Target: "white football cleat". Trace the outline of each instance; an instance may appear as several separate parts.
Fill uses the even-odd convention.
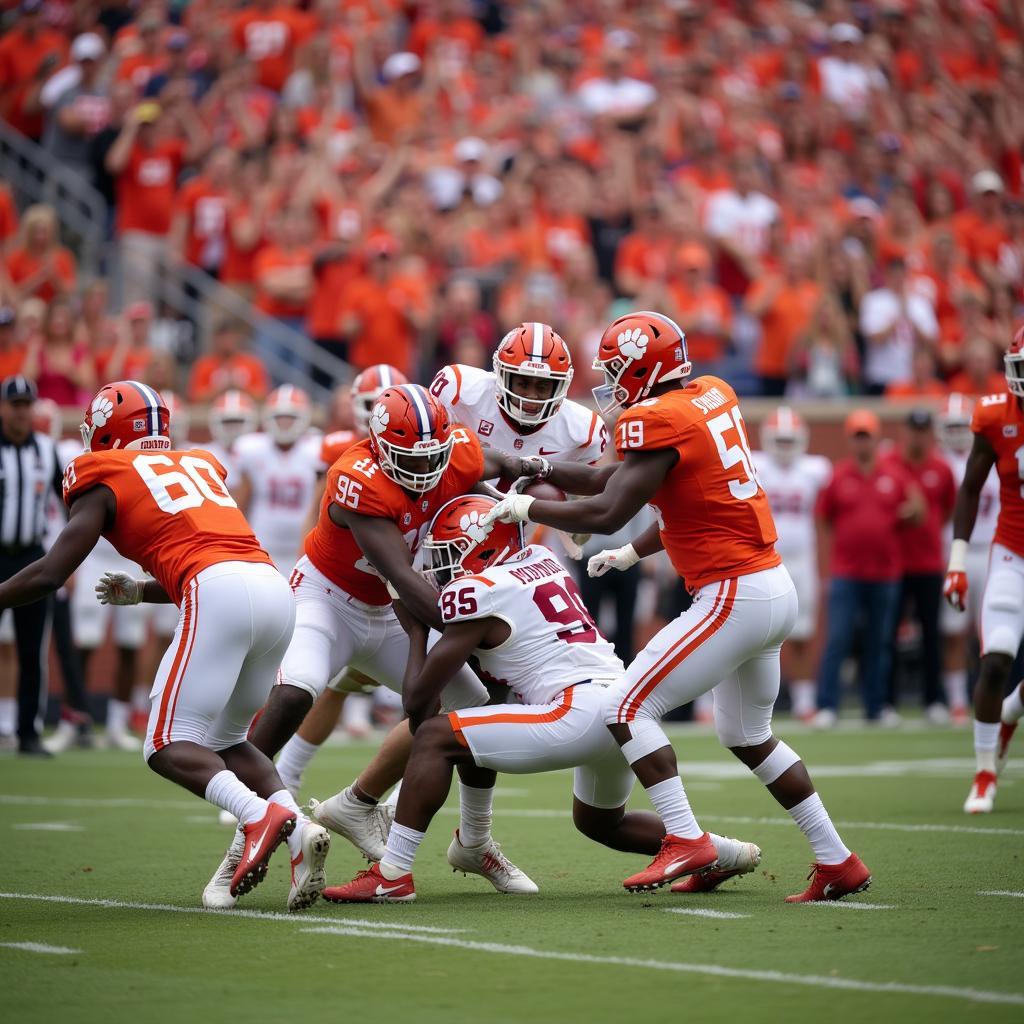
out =
[[[142,750],[142,744],[140,740],[126,731],[122,730],[112,730],[108,729],[105,734],[104,739],[104,744],[107,749],[117,750],[125,752],[138,752]]]
[[[465,847],[460,840],[458,828],[447,853],[447,858],[454,871],[477,874],[487,879],[498,892],[512,894],[538,894],[538,886],[503,854],[498,843],[492,837],[478,847]]]
[[[41,742],[43,746],[50,754],[62,754],[75,745],[79,731],[76,726],[66,719],[61,719],[53,733]]]
[[[699,893],[712,891],[725,881],[737,876],[753,872],[761,860],[761,849],[754,844],[729,837],[714,835],[712,840],[718,855],[718,860],[714,868],[686,876],[672,885],[670,891],[681,893]]]
[[[964,811],[969,814],[989,813],[993,810],[996,791],[996,775],[988,771],[978,771],[976,775],[972,786],[964,805]]]
[[[237,897],[231,894],[230,889],[234,873],[241,859],[244,849],[244,834],[241,829],[236,828],[233,839],[221,863],[204,889],[202,896],[203,907],[207,909],[231,909],[237,904]]]
[[[322,802],[310,798],[310,818],[353,843],[366,859],[371,863],[380,861],[384,855],[387,837],[383,825],[383,819],[378,805],[365,804],[356,800],[347,798],[344,791]]]
[[[330,834],[323,826],[312,822],[308,822],[301,827],[301,851],[298,857],[291,860],[291,887],[288,899],[288,911],[293,912],[305,909],[315,903],[326,884],[326,876],[324,866],[325,860],[330,848]]]
[[[222,809],[219,811],[218,818],[219,824],[223,826],[237,828],[238,823],[238,819],[228,811]]]
[[[815,729],[832,729],[838,724],[838,716],[834,710],[827,708],[822,708],[816,712],[810,723]]]

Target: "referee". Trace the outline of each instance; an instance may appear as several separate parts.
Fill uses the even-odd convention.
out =
[[[46,527],[46,506],[51,489],[62,497],[62,477],[54,443],[51,438],[32,429],[33,404],[37,396],[35,384],[23,375],[11,375],[0,381],[0,581],[7,579],[43,555],[42,543]],[[19,666],[18,701],[18,748],[20,754],[44,757],[52,756],[42,747],[39,734],[45,698],[44,680],[49,599],[12,609]]]

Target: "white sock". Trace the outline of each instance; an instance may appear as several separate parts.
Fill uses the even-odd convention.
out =
[[[0,700],[0,735],[12,735],[16,732],[17,720],[17,702],[16,698],[8,697],[2,697]]]
[[[107,706],[106,730],[110,733],[115,733],[119,734],[127,732],[130,714],[130,704],[114,699],[109,699]]]
[[[1024,684],[1017,686],[1010,695],[1006,697],[1003,703],[1001,713],[1001,721],[1007,724],[1013,724],[1020,720],[1024,715]]]
[[[394,880],[411,871],[417,851],[425,836],[425,833],[401,825],[396,822],[391,827],[384,856],[379,865],[382,874],[389,880]]]
[[[808,680],[792,681],[789,686],[793,714],[799,717],[813,714],[816,709],[816,682]]]
[[[226,769],[217,773],[208,784],[205,795],[206,800],[231,814],[243,824],[248,824],[259,820],[265,815],[268,803],[243,784],[233,772]]]
[[[371,798],[372,802],[359,799],[355,794],[353,788],[357,782],[353,782],[352,786],[347,787],[341,794],[343,800],[352,807],[360,809],[367,813],[378,804],[378,800]]]
[[[299,790],[304,772],[310,761],[320,747],[295,735],[285,745],[281,751],[276,764],[278,772],[281,778],[290,789]]]
[[[817,793],[813,794],[792,808],[789,812],[808,840],[814,851],[816,862],[820,864],[839,864],[847,859],[851,852],[843,843]]]
[[[974,720],[974,745],[976,757],[976,768],[978,772],[984,771],[995,773],[996,769],[995,763],[1000,727],[1000,722],[990,723]]]
[[[488,841],[491,835],[492,808],[494,793],[494,788],[482,789],[467,786],[460,780],[459,784],[460,802],[460,814],[459,839],[464,847],[477,847]]]
[[[951,709],[965,708],[967,704],[967,674],[965,669],[957,669],[944,672],[943,677],[944,687],[948,704]]]
[[[295,813],[296,819],[296,827],[287,838],[287,842],[292,860],[296,859],[301,853],[301,833],[303,825],[309,822],[308,817],[303,813],[289,789],[282,789],[274,793],[268,798],[268,802],[276,803]]]
[[[381,802],[383,806],[387,806],[393,808],[397,808],[398,800],[402,784],[400,780],[399,782],[392,790],[385,800]]]
[[[662,820],[668,834],[688,839],[697,839],[703,835],[703,830],[696,821],[680,778],[677,776],[661,782],[647,789],[647,794]]]

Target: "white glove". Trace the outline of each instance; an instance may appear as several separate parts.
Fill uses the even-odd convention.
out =
[[[497,521],[508,523],[520,523],[529,521],[529,509],[535,499],[530,496],[510,493],[482,517],[480,521],[481,526],[485,527]]]
[[[595,578],[604,575],[608,570],[613,568],[619,571],[624,571],[635,565],[641,559],[631,543],[616,549],[606,549],[591,557],[588,561],[587,568],[588,576]]]
[[[95,589],[96,595],[101,604],[122,606],[135,605],[142,601],[143,595],[144,580],[138,580],[123,572],[107,572],[97,583]]]

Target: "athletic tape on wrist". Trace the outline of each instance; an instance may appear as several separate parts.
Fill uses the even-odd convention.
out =
[[[772,752],[756,767],[752,769],[756,777],[766,786],[773,783],[792,766],[800,761],[799,755],[783,741],[779,740]]]

